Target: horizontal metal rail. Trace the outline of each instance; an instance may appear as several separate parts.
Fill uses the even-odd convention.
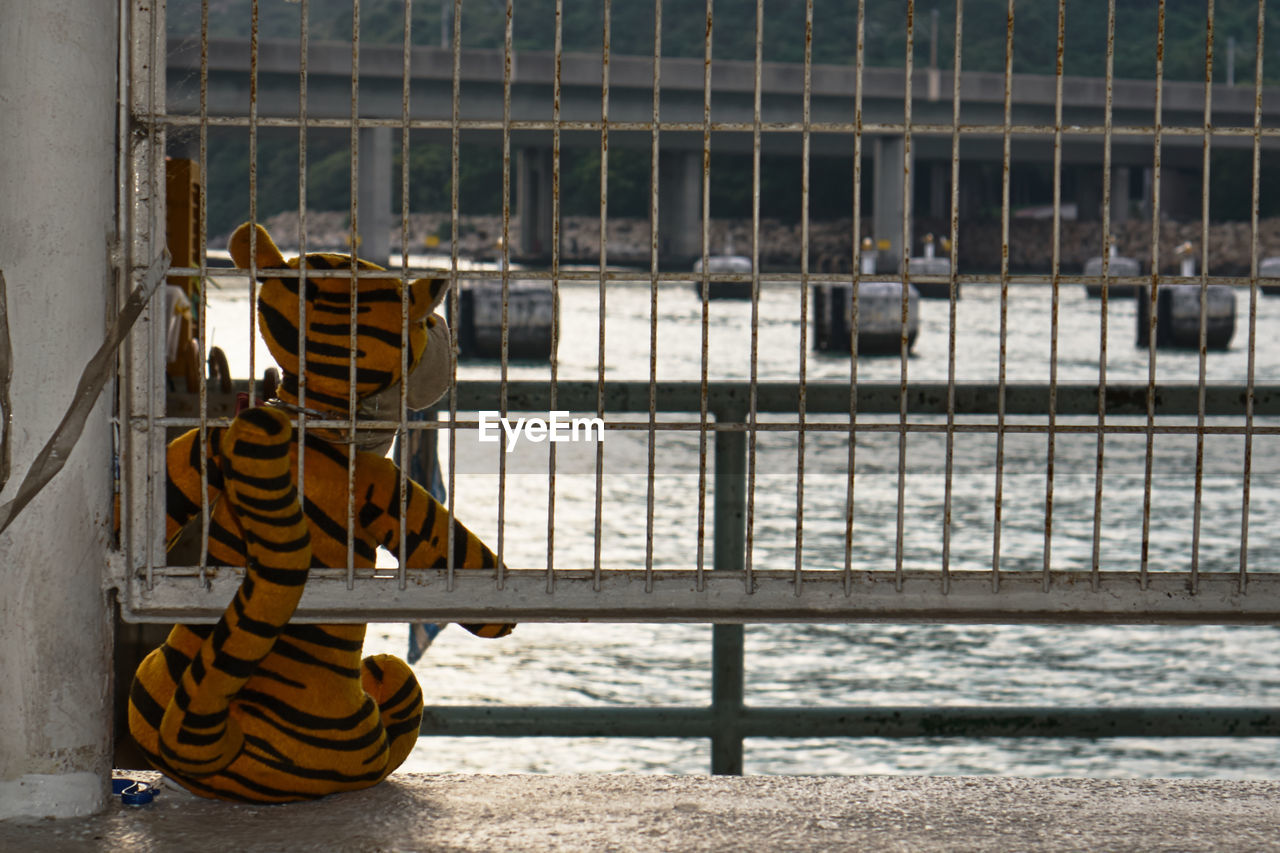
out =
[[[1099,392],[1096,382],[1033,383],[1007,382],[1003,384],[959,382],[952,384],[955,414],[995,414],[1001,410],[1001,395],[1004,414],[1041,415],[1049,412],[1050,394],[1055,395],[1056,414],[1098,416]],[[1107,385],[1104,398],[1107,415],[1147,416],[1148,390],[1152,390],[1156,416],[1197,415],[1201,388],[1197,383],[1116,383]],[[850,399],[850,383],[809,381],[803,387],[807,413],[849,413],[851,401],[860,414],[899,414],[903,400],[899,383],[858,382],[854,401]],[[695,381],[659,381],[653,386],[659,412],[698,412],[703,385]],[[754,385],[756,411],[763,413],[795,413],[802,387],[796,382],[757,381]],[[919,414],[947,414],[949,387],[947,383],[912,381],[906,387],[906,410]],[[604,400],[609,411],[648,412],[650,382],[606,382]],[[751,397],[752,382],[719,381],[707,384],[707,408],[716,415],[745,409]],[[1243,416],[1250,389],[1237,385],[1204,385],[1206,414]],[[551,393],[545,381],[506,382],[506,399],[509,410],[547,410]],[[561,408],[577,411],[596,410],[597,383],[585,381],[558,381],[555,396]],[[468,381],[458,386],[458,409],[494,408],[503,384],[497,381]],[[1252,389],[1253,415],[1280,415],[1280,384],[1255,384]]]
[[[905,706],[776,707],[748,706],[739,707],[728,722],[714,707],[655,706],[651,707],[503,706],[433,706],[426,709],[420,733],[425,736],[624,737],[708,738],[721,733],[727,721],[740,737],[779,738],[861,737],[898,738],[927,737],[1042,737],[1065,738],[1141,737],[1280,737],[1280,709],[1237,707],[1171,707]]]
[[[1006,415],[1047,415],[1052,395],[1056,415],[1098,417],[1100,392],[1096,382],[1007,382],[1002,385],[984,382],[912,382],[906,388],[906,407],[909,414],[947,415],[949,391],[953,390],[955,415],[995,415],[1002,409]],[[1101,395],[1107,416],[1147,417],[1149,393],[1156,417],[1197,416],[1201,389],[1196,382],[1177,383],[1109,383]],[[849,414],[851,401],[860,415],[898,415],[903,401],[900,383],[858,382],[852,402],[849,383],[809,381],[803,386],[807,414]],[[606,381],[602,394],[596,381],[559,379],[554,385],[556,408],[578,412],[595,412],[601,399],[607,412],[649,412],[650,383],[643,381]],[[457,411],[498,410],[505,390],[506,411],[548,411],[551,407],[552,385],[544,381],[467,380],[456,387]],[[1242,417],[1251,398],[1254,417],[1280,416],[1280,383],[1257,383],[1251,389],[1238,384],[1208,384],[1203,387],[1206,415]],[[659,381],[653,385],[657,412],[699,412],[702,383],[695,381]],[[757,412],[775,414],[796,412],[801,388],[797,382],[759,381],[754,385]],[[718,381],[707,384],[707,409],[712,415],[745,409],[753,388],[748,381]],[[172,393],[168,397],[169,418],[157,421],[179,426],[200,413],[197,395]],[[209,393],[208,414],[215,416],[234,411],[235,396]],[[430,421],[409,423],[409,429],[436,428]],[[1255,425],[1255,432],[1266,432],[1266,425]]]
[[[1174,284],[1200,284],[1223,285],[1249,291],[1254,282],[1269,289],[1280,287],[1280,278],[1264,275],[1199,275],[1191,278],[1177,273],[1161,273],[1133,276],[1067,273],[1052,274],[1021,272],[1009,280],[1011,285],[1065,288],[1078,285],[1109,286],[1116,289]],[[571,270],[520,269],[513,271],[511,278],[523,281],[554,281],[560,284],[598,284],[601,279],[610,284],[631,285],[647,288],[653,283],[688,287],[701,281],[750,284],[753,280],[753,274],[722,272],[693,273],[686,271],[649,271],[633,269]],[[770,270],[760,273],[761,287],[780,286],[810,287],[820,284],[849,284],[849,273],[815,271],[803,273]],[[959,286],[1003,286],[998,277],[980,273],[947,275],[912,272],[908,275],[911,283],[945,285],[953,281]],[[175,275],[202,275],[211,273],[220,278],[248,277],[248,271],[210,264],[208,268],[174,267],[169,271]],[[494,281],[495,271],[481,269],[450,272],[458,281]],[[861,283],[899,283],[903,276],[866,274],[859,277]],[[400,279],[404,274],[398,271],[360,272],[361,279]],[[327,276],[338,279],[350,278],[349,270],[328,271]],[[413,268],[411,274],[442,274],[442,270]],[[279,278],[296,278],[297,272],[282,271]]]
[[[1270,140],[1280,136],[1280,128],[1236,126],[1189,127],[1144,125],[1114,125],[1109,129],[1102,125],[1017,124],[1008,125],[1008,133],[1014,136],[1115,137],[1152,137],[1156,135],[1200,140],[1207,136],[1251,140],[1257,137]],[[452,130],[456,123],[447,119],[415,119],[411,120],[368,118],[308,118],[305,122],[292,117],[263,117],[211,116],[202,120],[197,116],[168,115],[154,117],[169,127],[271,127],[323,129],[343,129],[373,127],[407,128],[411,130]],[[549,120],[513,119],[507,124],[495,119],[461,119],[456,122],[457,129],[475,131],[501,131],[506,127],[513,131],[566,131],[626,133],[651,133],[655,128],[663,133],[700,132],[705,128],[701,122],[681,121],[652,121]],[[908,127],[901,122],[812,122],[806,126],[798,122],[762,122],[758,128],[751,122],[726,122],[710,122],[706,130],[723,133],[750,133],[758,129],[761,133],[788,134],[806,130],[814,134],[902,134]],[[974,138],[999,139],[1006,130],[999,124],[954,124],[912,123],[909,130],[914,134],[950,137],[954,134]]]
[[[1200,572],[1194,584],[1188,572],[1150,570],[1144,584],[1139,572],[1052,571],[1046,580],[1044,572],[1002,572],[994,590],[991,572],[914,570],[859,570],[848,576],[833,566],[828,570],[804,570],[798,589],[794,571],[752,571],[749,588],[741,571],[705,572],[700,587],[696,570],[642,572],[637,570],[556,570],[550,575],[543,569],[506,569],[500,586],[493,572],[456,572],[451,581],[444,570],[409,570],[403,590],[393,573],[380,577],[357,573],[353,589],[347,587],[345,570],[314,569],[293,621],[334,622],[403,621],[477,621],[718,622],[793,622],[1103,623],[1274,624],[1280,621],[1280,567],[1252,568],[1243,589],[1239,574]],[[240,585],[243,571],[210,566],[203,581],[193,569],[169,569],[149,591],[142,577],[129,580],[130,621],[216,621]]]

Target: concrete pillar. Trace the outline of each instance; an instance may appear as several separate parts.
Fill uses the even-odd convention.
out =
[[[1101,167],[1091,166],[1078,166],[1075,170],[1075,198],[1077,205],[1077,218],[1081,221],[1097,222],[1101,220],[1103,187],[1102,172]]]
[[[877,269],[882,272],[898,272],[901,266],[903,223],[904,210],[910,217],[910,193],[904,191],[905,141],[903,137],[876,137],[873,147],[873,239],[881,246],[888,240],[889,248],[879,251]]]
[[[987,202],[986,197],[987,190],[990,180],[982,162],[970,161],[957,164],[959,186],[958,201],[958,214],[962,228],[967,219],[980,217]],[[960,250],[965,250],[962,242]]]
[[[553,222],[552,148],[521,148],[517,154],[517,186],[516,193],[517,215],[520,225],[520,236],[518,245],[512,248],[514,254],[523,257],[550,257],[552,250]]]
[[[6,114],[0,130],[0,264],[7,286],[6,313],[14,354],[10,388],[12,475],[0,496],[7,502],[69,405],[82,370],[103,340],[113,278],[110,263],[116,199],[117,3],[84,3],[79,0],[13,0],[4,4],[0,38],[0,101]],[[98,401],[63,469],[0,537],[5,579],[0,608],[0,817],[82,815],[103,809],[109,796],[112,668],[111,606],[103,584],[112,523],[112,449],[109,399]]]
[[[357,220],[360,244],[357,254],[362,258],[386,266],[389,260],[389,238],[392,225],[391,208],[391,192],[393,184],[392,127],[366,127],[359,130]]]
[[[1150,221],[1153,208],[1153,180],[1154,170],[1150,167],[1144,167],[1142,170],[1142,184],[1140,204],[1140,215],[1144,221]]]
[[[928,217],[932,219],[949,221],[950,216],[951,184],[951,171],[949,162],[939,161],[932,161],[927,165],[928,171],[928,182],[929,202]]]
[[[1111,174],[1111,224],[1116,225],[1126,222],[1129,218],[1131,201],[1130,190],[1130,169],[1126,167],[1117,167],[1113,166]]]
[[[665,264],[688,266],[694,257],[701,255],[701,223],[702,153],[693,151],[663,151],[659,158],[659,255]],[[723,251],[723,247],[710,246],[709,251],[714,254]]]
[[[1161,169],[1159,191],[1161,218],[1179,222],[1199,220],[1201,213],[1202,176],[1200,169],[1190,169],[1166,167]]]

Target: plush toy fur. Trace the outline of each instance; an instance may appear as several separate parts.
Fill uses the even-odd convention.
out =
[[[225,429],[209,429],[205,448],[194,430],[171,442],[167,456],[167,529],[171,542],[200,511],[201,453],[207,461],[210,564],[246,567],[244,582],[216,626],[179,625],[139,667],[130,693],[129,720],[132,734],[155,765],[188,789],[205,796],[261,802],[286,802],[372,786],[402,763],[416,742],[423,708],[421,688],[407,665],[389,654],[362,658],[365,625],[290,625],[310,568],[347,565],[348,465],[354,455],[354,563],[357,568],[374,566],[376,547],[400,551],[400,470],[384,455],[385,443],[375,440],[376,452],[361,452],[345,430],[306,430],[304,503],[298,498],[298,446],[292,420],[314,413],[327,418],[346,418],[350,399],[351,278],[324,274],[325,270],[351,270],[349,255],[308,254],[304,288],[297,277],[270,277],[271,269],[298,269],[298,258],[286,261],[264,229],[237,229],[229,247],[237,265],[247,269],[253,256],[263,281],[258,306],[262,332],[283,373],[278,402],[244,411]],[[380,402],[398,412],[402,364],[402,286],[396,279],[357,278],[356,398],[360,407]],[[448,386],[448,331],[434,311],[448,282],[424,278],[409,285],[409,405],[429,405]],[[406,513],[408,567],[446,566],[449,514],[417,484],[409,481]],[[494,569],[496,556],[465,527],[453,522],[454,564],[461,569]],[[299,291],[306,302],[305,383],[299,383]],[[480,636],[504,636],[511,625],[465,626]],[[360,270],[381,269],[359,260]]]

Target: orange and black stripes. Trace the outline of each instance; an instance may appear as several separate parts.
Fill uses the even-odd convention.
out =
[[[354,376],[356,398],[364,398],[387,388],[399,379],[402,349],[408,340],[410,367],[416,365],[426,345],[425,316],[430,307],[423,304],[440,284],[408,288],[409,316],[402,316],[403,290],[396,280],[358,277],[360,271],[382,271],[382,267],[358,260],[353,300],[351,277],[322,274],[326,272],[352,270],[350,257],[317,253],[306,256],[305,298],[307,327],[304,335],[299,336],[299,277],[270,277],[270,268],[299,269],[298,259],[285,262],[276,252],[262,273],[258,309],[263,337],[283,372],[286,392],[295,393],[300,371],[299,343],[304,341],[308,402],[345,412],[353,382],[351,351],[352,331],[357,342]],[[258,240],[270,242],[263,231]]]
[[[303,800],[373,785],[401,764],[416,743],[423,709],[423,694],[409,666],[389,655],[362,658],[365,625],[303,625],[290,623],[312,567],[344,567],[350,546],[356,568],[374,566],[378,546],[400,553],[400,473],[391,461],[328,441],[322,429],[308,432],[302,500],[297,477],[299,448],[289,414],[266,406],[241,413],[227,429],[208,429],[203,445],[195,429],[172,442],[167,450],[167,535],[171,549],[190,537],[186,529],[208,505],[208,563],[246,568],[241,584],[215,626],[175,626],[164,644],[143,661],[129,693],[130,731],[153,763],[187,788],[204,796],[258,802]],[[393,279],[358,278],[353,295],[351,278],[322,273],[351,269],[351,258],[335,255],[308,255],[305,279],[271,276],[271,269],[299,268],[297,259],[286,262],[264,231],[259,230],[254,263],[261,273],[260,328],[283,372],[280,398],[296,404],[299,387],[299,294],[305,299],[306,406],[345,415],[353,380],[357,399],[382,390],[400,379],[402,349],[407,338],[411,365],[417,364],[427,340],[427,315],[442,295],[443,281],[423,279],[410,285],[407,329],[401,285]],[[452,562],[458,569],[493,569],[497,559],[484,543],[455,521],[417,484],[410,482],[405,510],[407,565],[422,568],[448,565],[453,538]],[[231,239],[231,252],[240,267],[250,266],[248,230],[241,227]],[[485,637],[509,632],[508,625],[475,625],[466,627]],[[354,377],[351,368],[352,317],[357,341]],[[201,494],[201,469],[207,473],[208,494]],[[354,502],[347,485],[354,464]],[[356,507],[349,535],[347,511]],[[362,261],[359,270],[378,269]]]
[[[305,513],[299,518],[294,491],[297,447],[292,430],[278,411],[265,416],[282,426],[276,438],[241,426],[242,421],[266,423],[254,409],[226,430],[210,430],[206,453],[211,490],[210,561],[249,566],[243,581],[217,626],[176,626],[168,641],[141,666],[130,694],[131,729],[155,765],[200,795],[257,802],[285,802],[369,786],[400,765],[416,743],[423,696],[410,668],[394,658],[361,659],[364,625],[288,625],[309,566],[342,565],[346,560],[347,449],[308,436]],[[400,472],[388,459],[356,454],[356,564],[372,566],[380,545],[399,555]],[[408,565],[421,568],[447,564],[449,513],[412,481],[406,508]],[[175,440],[169,449],[169,529],[173,532],[199,513],[199,440],[195,431]],[[459,569],[490,569],[497,565],[493,552],[461,524],[453,522],[454,562]],[[510,625],[464,625],[479,636],[502,636]],[[270,450],[280,435],[287,435],[287,455]],[[222,708],[206,701],[214,693],[233,696]],[[290,477],[272,468],[287,460]]]

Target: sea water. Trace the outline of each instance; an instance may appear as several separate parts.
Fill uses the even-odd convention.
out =
[[[1274,706],[1280,703],[1280,634],[1271,627],[891,624],[804,625],[772,624],[746,627],[746,702],[796,707],[846,705]],[[610,433],[599,513],[592,454],[558,444],[556,493],[549,493],[545,465],[512,463],[499,482],[495,443],[483,451],[461,430],[455,441],[454,500],[459,518],[492,544],[499,539],[499,494],[503,559],[511,566],[545,568],[551,527],[557,568],[591,567],[599,535],[602,566],[633,568],[690,567],[699,539],[698,433],[659,433],[654,480],[654,539],[647,539],[648,453],[646,433]],[[577,705],[705,705],[710,697],[709,625],[525,624],[502,641],[481,640],[452,625],[414,667],[430,704]],[[1016,774],[1034,776],[1280,778],[1280,744],[1268,739],[749,739],[744,764],[748,773]],[[802,477],[794,432],[757,435],[751,558],[755,567],[793,569],[798,548],[804,568],[843,567],[849,450],[847,432],[807,435]],[[1053,568],[1088,570],[1092,565],[1098,443],[1096,433],[1059,433],[1054,441],[1053,524],[1045,537],[1048,443],[1044,434],[1008,434],[1003,447],[1000,566],[1010,570],[1039,570],[1050,547]],[[909,381],[997,382],[1048,382],[1054,342],[1052,289],[1015,283],[1007,290],[1002,358],[1000,287],[967,285],[956,308],[954,363],[950,356],[950,304],[923,302],[920,334],[906,368]],[[424,738],[404,767],[425,772],[707,772],[710,752],[704,739]],[[850,358],[815,353],[801,343],[802,300],[796,286],[764,286],[755,312],[750,302],[716,301],[709,306],[706,372],[711,379],[798,380],[802,361],[808,381],[849,381]],[[651,346],[652,295],[647,285],[609,284],[605,290],[604,376],[618,380],[698,380],[703,372],[702,303],[691,286],[663,284],[656,298],[656,348]],[[990,433],[960,433],[954,439],[950,565],[955,570],[989,570],[993,561],[996,440]],[[891,569],[896,563],[899,436],[893,432],[858,432],[852,558],[856,566]],[[1197,445],[1194,436],[1157,435],[1151,447],[1150,568],[1186,569],[1191,560]],[[1141,557],[1147,438],[1112,434],[1105,439],[1099,557],[1102,570],[1137,570]],[[1240,563],[1244,439],[1209,435],[1202,444],[1200,569],[1233,572]],[[903,565],[938,568],[942,555],[945,435],[912,432],[903,453]],[[1060,289],[1056,342],[1058,382],[1098,382],[1102,304],[1075,286]],[[595,380],[600,362],[600,287],[590,283],[562,285],[558,378]],[[1247,560],[1251,571],[1273,571],[1280,533],[1274,437],[1254,438]],[[210,342],[226,348],[234,376],[248,375],[248,292],[232,279],[210,288]],[[1144,382],[1148,379],[1148,352],[1134,346],[1134,301],[1112,300],[1108,315],[1107,382]],[[1249,372],[1248,292],[1237,293],[1237,331],[1230,350],[1207,354],[1206,382],[1244,384]],[[1280,370],[1280,300],[1259,298],[1254,372],[1260,382]],[[1157,382],[1198,381],[1201,367],[1196,352],[1161,351],[1157,360]],[[371,624],[365,650],[404,654],[408,632],[403,625]],[[856,366],[859,381],[898,382],[903,368],[898,357],[861,357]],[[460,364],[459,382],[500,377],[498,363]],[[508,378],[547,380],[548,365],[510,364]],[[259,345],[254,372],[272,362]],[[1088,425],[1092,419],[1059,418],[1059,424]],[[710,561],[710,504],[704,534]]]

